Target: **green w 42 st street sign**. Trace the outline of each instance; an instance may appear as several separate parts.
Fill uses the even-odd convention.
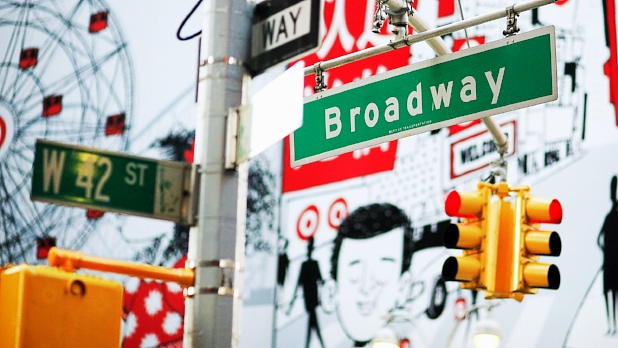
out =
[[[325,158],[404,137],[529,106],[556,100],[558,96],[555,50],[555,28],[550,26],[450,54],[358,81],[305,98],[302,127],[295,131],[290,138],[291,152],[291,163],[293,167]]]
[[[32,179],[31,199],[40,201],[106,211],[112,211],[173,221],[187,225],[193,224],[191,196],[194,175],[191,165],[182,162],[162,161],[78,146],[38,139],[35,146],[35,156]]]

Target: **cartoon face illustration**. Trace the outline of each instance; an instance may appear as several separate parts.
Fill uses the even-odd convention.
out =
[[[341,326],[348,337],[358,343],[365,343],[371,340],[375,334],[386,322],[387,314],[405,301],[410,284],[410,275],[409,271],[413,249],[412,231],[408,217],[402,210],[391,204],[385,203],[376,203],[358,208],[347,217],[338,228],[337,236],[333,243],[333,252],[331,260],[331,286],[327,286],[324,293],[330,293]],[[325,309],[327,301],[323,301],[322,305]]]
[[[401,273],[403,238],[403,228],[397,228],[389,232],[367,239],[345,239],[342,243],[339,255],[337,289],[338,298],[337,313],[339,320],[348,336],[359,342],[369,341],[373,336],[384,324],[386,314],[395,306],[400,290],[399,284]]]

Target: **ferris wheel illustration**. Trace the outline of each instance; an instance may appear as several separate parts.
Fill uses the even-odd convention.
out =
[[[108,5],[99,0],[0,0],[0,264],[24,262],[34,263],[45,256],[45,246],[54,245],[65,248],[78,249],[86,242],[101,213],[31,201],[29,196],[36,138],[44,138],[71,144],[76,144],[115,151],[125,151],[129,144],[129,127],[132,114],[133,86],[132,66],[125,41]]]

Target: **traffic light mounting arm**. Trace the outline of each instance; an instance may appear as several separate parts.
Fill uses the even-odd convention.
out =
[[[148,278],[168,282],[175,282],[184,287],[190,287],[194,285],[194,272],[192,269],[178,268],[170,268],[129,262],[86,255],[80,252],[61,249],[54,247],[49,250],[48,259],[49,265],[61,268],[66,271],[71,272],[81,268],[128,275],[143,278]]]

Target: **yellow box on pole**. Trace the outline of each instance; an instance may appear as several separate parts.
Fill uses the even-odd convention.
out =
[[[119,283],[88,275],[82,275],[64,271],[54,267],[23,265],[0,269],[0,347],[13,348],[80,348],[84,347],[117,348],[120,344],[123,287]]]

